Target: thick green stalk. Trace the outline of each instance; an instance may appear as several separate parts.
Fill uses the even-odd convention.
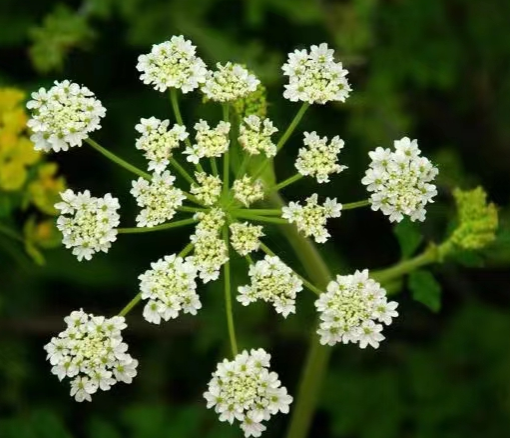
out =
[[[439,261],[441,247],[434,246],[430,246],[422,253],[411,259],[403,261],[389,268],[377,271],[373,271],[369,276],[380,283],[387,283],[399,278],[423,266]]]
[[[315,411],[322,384],[327,368],[331,352],[331,348],[320,345],[319,341],[314,329],[311,334],[310,346],[300,380],[296,398],[293,407],[289,426],[287,431],[286,438],[303,438],[307,437]],[[326,264],[312,242],[304,237],[298,232],[296,227],[281,227],[282,232],[289,242],[310,278],[320,289],[324,289],[331,279],[331,274]],[[279,194],[275,193],[270,196],[269,201],[272,207],[281,209],[285,205]]]
[[[96,150],[109,159],[118,165],[135,174],[150,181],[151,175],[132,165],[111,152],[100,145],[97,142],[90,138],[85,139],[85,141]]]

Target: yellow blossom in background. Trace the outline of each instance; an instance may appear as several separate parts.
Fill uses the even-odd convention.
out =
[[[30,139],[30,132],[27,126],[28,117],[25,111],[24,105],[25,93],[14,88],[0,88],[0,205],[3,205],[1,225],[6,229],[10,229],[10,235],[18,235],[24,246],[26,253],[38,264],[44,264],[44,257],[40,249],[48,249],[60,245],[61,239],[60,234],[56,228],[55,221],[51,216],[56,216],[57,212],[54,207],[59,198],[58,193],[66,190],[65,179],[57,175],[58,167],[56,163],[48,162],[43,159],[41,152],[35,151],[34,146]],[[35,206],[40,213],[31,214],[24,223],[22,233],[15,229],[16,220],[11,215],[17,211],[26,211],[30,205]]]
[[[26,129],[27,116],[21,104],[26,94],[16,89],[7,88],[5,89],[0,89],[0,190],[9,191],[15,191],[20,190],[26,181],[28,175],[27,168],[28,167],[38,162],[40,158],[40,153],[34,150],[33,145],[29,139]]]

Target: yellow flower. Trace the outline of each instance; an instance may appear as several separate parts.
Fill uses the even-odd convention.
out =
[[[22,102],[25,97],[25,93],[23,91],[13,88],[0,88],[0,114],[11,111]]]
[[[4,113],[0,113],[0,129],[5,130],[18,134],[22,133],[26,128],[26,124],[28,120],[28,117],[23,108],[20,107]]]
[[[14,161],[8,161],[0,164],[0,189],[7,191],[16,191],[20,189],[23,185],[26,179],[27,175],[27,171],[24,165],[18,162]]]

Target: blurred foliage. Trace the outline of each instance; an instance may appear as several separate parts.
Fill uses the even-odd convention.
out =
[[[27,254],[38,264],[44,264],[44,257],[40,249],[49,249],[60,245],[60,237],[53,220],[48,218],[58,213],[54,208],[59,192],[65,189],[64,178],[56,176],[57,164],[46,161],[40,153],[34,150],[26,125],[27,117],[23,104],[25,94],[21,90],[12,88],[0,88],[0,252],[3,248],[5,253],[9,253],[18,259],[23,257],[19,251],[18,244],[22,244]],[[21,230],[17,226],[20,211],[25,222]]]
[[[29,91],[66,77],[91,87],[109,110],[102,132],[103,143],[132,162],[144,162],[134,148],[134,126],[141,116],[169,117],[169,103],[140,84],[134,67],[137,55],[176,33],[192,39],[207,62],[234,60],[248,65],[267,85],[267,112],[282,130],[298,108],[281,100],[281,64],[289,50],[325,41],[333,45],[349,70],[354,92],[345,105],[318,107],[308,113],[301,130],[316,130],[322,135],[341,135],[347,144],[341,159],[350,169],[327,187],[315,187],[319,193],[348,203],[366,196],[359,183],[370,150],[405,135],[419,139],[421,149],[439,165],[439,197],[422,225],[404,221],[395,228],[395,237],[386,219],[368,211],[347,212],[330,227],[335,240],[321,248],[334,274],[362,267],[378,268],[413,256],[429,242],[439,242],[459,229],[479,230],[492,237],[495,210],[474,190],[466,206],[483,208],[485,220],[450,220],[455,216],[453,190],[482,186],[498,208],[499,226],[493,242],[480,250],[459,253],[431,271],[417,271],[408,281],[390,285],[393,292],[400,291],[400,317],[380,350],[368,353],[345,345],[335,348],[332,369],[322,394],[322,408],[311,436],[329,437],[500,438],[510,429],[509,318],[510,211],[509,207],[510,141],[510,41],[504,37],[510,12],[508,0],[242,0],[105,0],[20,2],[0,1],[0,83]],[[0,176],[10,187],[21,184],[21,190],[0,192],[0,225],[7,225],[24,243],[2,234],[0,244],[13,258],[0,251],[0,382],[0,437],[75,437],[94,438],[141,437],[234,436],[235,429],[218,423],[214,413],[206,411],[200,397],[216,361],[225,354],[225,324],[219,282],[203,291],[204,310],[195,318],[184,318],[153,330],[133,313],[127,338],[134,355],[142,359],[139,377],[129,387],[103,394],[87,406],[71,403],[66,388],[50,375],[41,346],[62,327],[62,316],[79,307],[113,314],[136,293],[137,277],[152,260],[181,248],[185,238],[176,233],[119,239],[108,255],[81,265],[63,248],[47,252],[45,269],[27,264],[19,250],[28,239],[38,251],[59,241],[52,224],[52,192],[63,181],[56,176],[56,161],[63,166],[71,186],[115,192],[121,199],[123,217],[134,217],[134,202],[128,197],[129,177],[87,150],[73,151],[31,165],[26,140],[11,155],[18,164],[7,166],[16,178]],[[302,294],[298,314],[282,322],[265,305],[235,308],[241,347],[261,346],[272,350],[275,369],[290,392],[294,392],[314,311],[312,296]],[[185,119],[220,117],[212,103],[199,108],[193,98],[183,103]],[[279,179],[290,176],[296,151],[290,144],[279,157],[275,171]],[[269,234],[269,245],[297,265],[295,256],[278,234]],[[278,418],[264,436],[282,436],[285,418]],[[299,181],[284,194],[294,200],[310,182]],[[246,266],[233,265],[237,286],[246,280]]]

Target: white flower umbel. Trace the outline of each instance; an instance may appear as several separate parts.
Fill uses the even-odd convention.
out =
[[[199,185],[193,184],[191,187],[191,193],[196,196],[196,198],[206,206],[211,206],[217,202],[221,194],[222,187],[222,183],[221,179],[217,176],[209,175],[204,172],[195,172],[195,178]]]
[[[220,236],[220,232],[225,223],[226,214],[220,208],[214,208],[207,212],[200,212],[195,214],[194,218],[199,220],[195,230],[195,234],[190,237],[191,241],[194,245],[193,250],[193,255],[186,258],[197,267],[200,277],[204,283],[218,279],[221,267],[229,260],[227,253],[228,248],[224,240]]]
[[[209,124],[203,120],[201,120],[193,126],[196,131],[196,143],[189,147],[183,153],[188,155],[187,161],[197,164],[201,158],[208,157],[208,158],[219,157],[228,150],[230,141],[229,142],[230,123],[222,121],[214,128],[210,128]]]
[[[268,157],[273,157],[276,155],[277,151],[276,145],[272,142],[271,137],[278,130],[269,119],[262,119],[255,115],[251,115],[244,118],[243,123],[240,127],[240,134],[238,138],[239,143],[245,151],[252,155],[257,155],[263,152]]]
[[[207,69],[205,64],[200,58],[196,56],[196,47],[182,36],[173,36],[171,40],[153,46],[149,54],[140,55],[138,59],[137,70],[142,72],[140,78],[144,84],[152,85],[155,90],[163,92],[170,88],[180,89],[183,93],[187,93],[199,87],[206,79]]]
[[[89,89],[66,80],[62,82],[56,81],[54,86],[48,90],[41,88],[31,95],[32,100],[27,103],[27,107],[31,112],[31,117],[26,124],[32,131],[31,140],[34,144],[34,149],[48,152],[52,150],[56,152],[67,151],[69,147],[80,146],[90,132],[100,129],[100,122],[107,112],[101,103]]]
[[[127,327],[124,317],[116,316],[109,318],[86,313],[81,310],[72,313],[64,319],[68,327],[44,347],[47,353],[47,358],[52,366],[52,372],[61,380],[67,377],[71,380],[71,394],[78,402],[91,401],[91,395],[96,393],[98,389],[106,391],[118,382],[131,383],[137,372],[138,361],[132,358],[128,353],[128,346],[123,341],[121,331]]]
[[[147,119],[142,118],[141,123],[136,125],[135,129],[142,134],[136,141],[136,148],[143,151],[146,158],[149,162],[148,170],[158,173],[162,173],[167,167],[172,156],[172,150],[178,147],[180,143],[186,139],[188,135],[184,126],[176,124],[169,130],[169,120],[160,120],[154,117]]]
[[[244,97],[255,91],[260,82],[257,78],[241,65],[228,62],[223,65],[219,63],[216,64],[217,71],[209,71],[205,82],[201,89],[208,99],[219,102],[231,102]]]
[[[117,237],[117,228],[120,217],[117,212],[120,207],[118,199],[108,194],[101,198],[92,197],[88,190],[76,193],[71,188],[60,194],[62,201],[56,204],[55,208],[61,212],[57,220],[57,227],[62,233],[63,237],[62,241],[66,248],[73,248],[72,253],[80,260],[90,260],[94,253],[101,251],[107,252]]]
[[[327,241],[330,235],[326,228],[327,219],[340,217],[342,208],[342,204],[339,203],[334,199],[327,198],[323,205],[318,204],[318,195],[314,194],[307,198],[304,206],[297,202],[291,202],[286,206],[282,208],[282,217],[291,223],[295,223],[298,229],[306,236],[313,236],[317,243],[323,243]]]
[[[298,157],[295,164],[296,168],[301,175],[314,177],[320,183],[325,183],[329,182],[329,176],[335,173],[339,173],[348,167],[337,163],[339,154],[344,145],[344,141],[338,136],[333,137],[329,143],[327,137],[320,138],[315,131],[311,133],[305,132],[303,144],[308,147],[300,148]]]
[[[141,298],[148,301],[144,307],[143,316],[149,322],[156,324],[160,324],[161,320],[167,321],[177,317],[181,311],[195,315],[202,306],[198,295],[196,292],[197,285],[195,280],[197,276],[197,268],[189,261],[177,256],[174,254],[163,258],[151,264],[151,269],[139,276],[141,294]]]
[[[136,221],[138,227],[152,227],[172,219],[178,209],[183,203],[185,196],[182,191],[174,186],[175,177],[171,175],[169,171],[166,171],[161,174],[153,174],[151,181],[141,178],[132,182],[132,188],[130,192],[136,199],[137,205],[143,208],[137,216]]]
[[[398,316],[396,309],[398,304],[392,301],[388,302],[386,296],[386,292],[379,283],[369,277],[368,269],[361,271],[356,271],[353,275],[337,276],[335,281],[331,281],[327,287],[327,292],[322,293],[315,303],[316,308],[320,313],[321,324],[317,332],[320,336],[320,342],[324,345],[333,345],[339,342],[346,343],[352,342],[359,344],[360,348],[366,348],[367,344],[377,349],[380,342],[385,339],[381,332],[384,327],[379,323],[391,324],[393,318]]]
[[[247,207],[253,203],[260,200],[264,198],[264,189],[263,184],[259,181],[253,182],[251,177],[244,175],[243,177],[235,180],[232,187],[234,192],[234,198],[242,203],[243,205]]]
[[[418,147],[417,141],[405,137],[394,142],[395,152],[379,147],[374,151],[370,152],[369,155],[372,161],[362,181],[369,192],[373,192],[370,198],[371,207],[373,211],[381,210],[383,214],[388,215],[391,222],[400,222],[405,216],[409,216],[412,221],[424,221],[426,213],[424,206],[428,203],[432,202],[437,193],[436,187],[432,182],[438,173],[437,169],[427,158],[419,156],[421,152]]]
[[[264,236],[262,225],[254,225],[247,222],[240,223],[232,223],[229,228],[231,233],[230,238],[230,242],[235,251],[239,253],[241,256],[245,256],[254,251],[258,250],[260,246],[260,238]]]
[[[239,354],[231,361],[224,359],[217,367],[208,386],[208,390],[204,394],[207,404],[207,408],[214,408],[219,417],[219,421],[228,421],[231,425],[237,419],[246,437],[259,437],[266,428],[261,422],[269,420],[271,416],[279,412],[287,414],[293,399],[287,392],[286,388],[282,386],[277,374],[269,370],[271,356],[262,349],[253,349],[249,352],[245,350]]]
[[[199,272],[200,279],[205,283],[219,279],[220,269],[229,259],[227,253],[227,247],[225,241],[219,237],[217,233],[210,231],[200,231],[191,236],[191,241],[194,246],[193,251],[193,255],[186,258],[195,265]]]
[[[219,234],[222,228],[226,221],[226,215],[224,211],[219,208],[213,208],[206,212],[199,212],[194,215],[194,219],[199,221],[196,227],[196,234],[204,232],[210,232],[214,233]]]
[[[276,311],[286,318],[291,313],[295,313],[295,304],[296,294],[302,290],[302,281],[294,273],[291,268],[286,265],[277,257],[266,255],[264,260],[259,261],[251,265],[249,270],[250,284],[238,288],[239,294],[236,299],[245,306],[259,299],[273,304]]]
[[[330,101],[339,101],[344,102],[349,95],[351,88],[347,80],[347,70],[343,69],[342,63],[334,61],[334,50],[328,48],[327,44],[323,43],[318,46],[312,46],[310,50],[298,50],[288,55],[287,63],[282,66],[283,74],[289,77],[289,83],[285,86],[284,97],[292,101],[302,101],[312,104],[316,103],[323,104]]]

